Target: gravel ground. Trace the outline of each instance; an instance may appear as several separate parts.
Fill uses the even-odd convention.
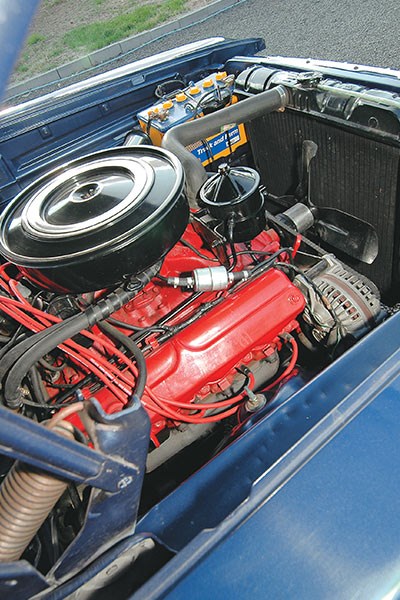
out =
[[[287,0],[248,0],[200,24],[178,32],[174,32],[161,40],[153,42],[122,59],[118,59],[110,65],[91,71],[90,76],[135,60],[199,39],[219,35],[229,38],[238,38],[260,36],[266,40],[266,50],[263,54],[315,58],[342,61],[400,69],[400,55],[398,23],[400,22],[400,0],[365,0],[358,2],[346,0]],[[29,98],[52,90],[61,86],[58,84],[34,94],[30,94]],[[68,80],[64,85],[89,77],[88,73]]]
[[[248,0],[239,6],[232,8],[200,25],[172,35],[166,39],[152,44],[133,56],[138,58],[200,38],[221,35],[234,38],[260,36],[266,40],[266,54],[337,60],[384,67],[400,68],[399,26],[400,18],[400,0],[385,0],[381,2],[374,0],[365,0],[358,2],[347,0],[288,0]]]

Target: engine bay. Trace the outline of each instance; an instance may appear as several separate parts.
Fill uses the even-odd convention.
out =
[[[31,182],[4,210],[0,222],[1,394],[4,406],[90,449],[98,447],[84,411],[93,400],[106,415],[119,415],[139,402],[147,414],[149,431],[142,429],[148,452],[139,514],[143,514],[202,466],[226,448],[285,399],[307,383],[397,310],[396,282],[377,286],[371,279],[369,270],[382,249],[376,226],[362,213],[352,214],[347,207],[322,203],[314,180],[320,178],[319,156],[324,155],[324,140],[313,138],[305,126],[295,148],[287,148],[288,161],[295,157],[294,184],[277,192],[274,188],[275,172],[262,155],[262,133],[256,120],[283,119],[286,111],[301,109],[298,98],[315,89],[321,78],[269,72],[263,67],[252,66],[238,73],[227,67],[227,71],[210,72],[193,82],[171,80],[157,87],[155,104],[136,113],[138,127],[125,133],[125,143],[65,162]],[[24,558],[45,574],[79,534],[89,502],[89,489],[34,470],[4,458],[0,494],[0,561],[7,562]]]

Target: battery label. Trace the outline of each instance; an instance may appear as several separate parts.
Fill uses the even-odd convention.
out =
[[[240,132],[241,126],[234,126],[229,130],[211,137],[206,140],[190,147],[187,148],[205,165],[220,157],[226,156],[232,152],[246,140],[242,140],[241,130]]]

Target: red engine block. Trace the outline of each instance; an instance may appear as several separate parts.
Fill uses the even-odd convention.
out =
[[[148,389],[160,400],[171,399],[181,402],[191,402],[196,398],[201,400],[209,394],[224,390],[231,385],[237,367],[267,357],[279,342],[277,336],[285,331],[289,332],[297,327],[296,317],[302,312],[305,302],[301,293],[281,271],[272,269],[230,293],[218,304],[201,317],[158,347],[154,341],[152,352],[147,356],[148,378]],[[113,316],[124,322],[143,327],[153,325],[176,309],[191,294],[151,282],[137,297]],[[201,239],[189,225],[183,238],[211,259],[200,258],[189,248],[178,243],[165,259],[161,274],[175,275],[201,267],[215,265],[212,254],[203,249]],[[253,249],[274,252],[280,248],[278,235],[272,230],[261,234],[252,243]],[[220,292],[204,294],[184,310],[179,311],[167,324],[176,324],[196,312],[201,304],[215,298]],[[102,390],[95,395],[106,410],[111,412],[122,409],[120,402],[111,396],[109,390]],[[156,413],[150,411],[153,436],[172,423]],[[250,261],[248,255],[239,256],[237,269],[243,269]],[[147,342],[151,344],[151,336]]]

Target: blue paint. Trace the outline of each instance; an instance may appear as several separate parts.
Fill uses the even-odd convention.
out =
[[[195,51],[188,56],[173,59],[143,68],[140,73],[128,72],[113,78],[113,71],[109,75],[109,80],[95,78],[47,95],[16,107],[2,115],[0,126],[0,154],[2,158],[0,171],[5,168],[7,175],[3,183],[0,179],[0,209],[6,205],[20,190],[50,169],[81,156],[122,144],[127,132],[138,125],[136,114],[154,103],[154,90],[159,83],[180,76],[189,81],[198,78],[198,72],[221,70],[226,60],[237,54],[245,55],[260,51],[264,46],[259,37],[247,40],[226,41]],[[43,137],[43,127],[49,132]],[[103,110],[107,103],[107,112]]]
[[[68,439],[56,432],[46,429],[43,425],[12,411],[0,405],[0,452],[8,457],[20,460],[37,468],[42,468],[59,477],[64,477],[79,483],[89,483],[107,491],[114,492],[118,491],[118,483],[122,478],[127,476],[136,477],[138,471],[134,465],[129,465],[92,449],[73,440]]]
[[[46,579],[23,561],[0,567],[0,595],[18,600],[45,589],[49,582],[69,581],[56,592],[43,593],[43,598],[64,598],[107,567],[122,553],[131,550],[134,557],[137,547],[148,539],[176,554],[137,594],[138,598],[226,597],[277,598],[395,598],[400,592],[399,487],[396,475],[400,467],[398,424],[400,417],[400,375],[399,359],[400,315],[391,318],[304,387],[278,399],[257,423],[250,421],[241,437],[151,510],[135,525],[148,441],[148,418],[139,406],[109,417],[93,404],[91,430],[97,441],[97,452],[64,440],[34,423],[0,408],[0,449],[6,454],[80,482],[95,483],[84,527]],[[120,144],[129,128],[138,123],[131,117],[153,103],[154,85],[180,74],[188,81],[197,79],[203,71],[219,70],[232,56],[252,54],[264,46],[257,40],[223,42],[194,54],[123,76],[61,94],[52,94],[4,114],[0,131],[0,203],[7,204],[19,190],[48,169],[77,156]],[[349,81],[373,82],[380,89],[398,90],[393,77],[343,72],[338,67],[330,72]],[[232,59],[232,70],[240,70],[259,59]],[[7,54],[0,77],[3,84],[15,55]],[[216,154],[223,150],[227,136],[220,134],[213,143]],[[115,485],[129,475],[137,477],[134,487]],[[25,21],[11,34],[18,38],[27,31]],[[37,2],[23,2],[27,19]],[[21,1],[2,3],[22,7]]]
[[[275,422],[274,435],[279,446],[278,436],[286,437],[285,422],[292,418],[291,429],[297,429],[300,414],[292,413],[303,402],[310,404],[316,391],[318,403],[327,403],[332,407],[299,438],[278,461],[267,457],[256,478],[248,471],[249,482],[245,480],[245,457],[261,458],[260,445],[262,434],[267,444],[273,433],[268,426],[268,417],[234,444],[238,448],[251,445],[251,452],[243,453],[233,480],[220,464],[219,504],[229,501],[232,486],[247,488],[247,494],[226,519],[185,542],[177,554],[134,598],[187,598],[205,598],[212,588],[214,598],[238,597],[251,598],[372,598],[397,597],[400,589],[400,545],[398,533],[400,524],[398,472],[400,468],[400,439],[398,435],[400,379],[400,351],[397,346],[400,330],[400,314],[384,324],[292,398],[290,403],[277,409],[281,426]],[[204,487],[208,471],[218,462],[217,458],[185,484],[193,487],[192,515],[186,514],[186,525],[190,518],[198,519],[197,511],[207,512],[211,507],[201,506],[203,498],[195,497],[192,480],[202,477]],[[159,505],[152,516],[158,524],[158,533],[173,538],[172,524],[162,526],[163,514],[155,515]],[[183,493],[179,489],[163,502],[178,505]],[[175,536],[182,539],[182,534],[175,529]],[[339,379],[343,380],[336,386],[332,385]],[[180,528],[186,527],[181,519]],[[211,501],[219,502],[215,495]],[[372,368],[373,353],[376,357]]]
[[[29,27],[31,21],[35,12],[40,4],[40,0],[4,0],[0,0],[0,12],[1,16],[0,31],[0,46],[1,50],[0,73],[0,99],[3,96],[7,82],[11,74]]]

